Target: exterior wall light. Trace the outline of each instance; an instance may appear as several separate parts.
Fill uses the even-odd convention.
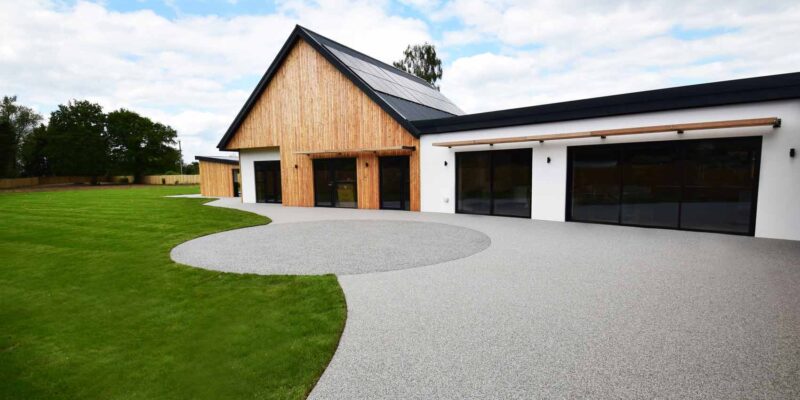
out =
[[[796,152],[795,148],[791,148],[789,152],[789,154],[790,158],[794,158],[796,156]]]
[[[551,159],[552,158],[548,157],[547,156],[546,161],[548,164],[551,163]]]
[[[448,162],[446,161],[444,161],[444,165],[445,167],[448,166]]]

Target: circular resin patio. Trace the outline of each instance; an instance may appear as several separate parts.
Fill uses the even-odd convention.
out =
[[[309,275],[318,274],[357,274],[405,269],[435,264],[466,257],[486,249],[491,241],[487,235],[472,229],[445,224],[428,222],[373,220],[332,220],[310,222],[275,224],[228,231],[202,237],[184,243],[172,249],[171,258],[177,262],[206,269],[240,273]]]

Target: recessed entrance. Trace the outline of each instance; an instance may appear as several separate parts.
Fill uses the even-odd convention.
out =
[[[761,145],[761,137],[674,141],[574,147],[568,148],[567,220],[591,222],[753,235],[755,231],[755,216]]]
[[[456,212],[461,213],[522,217],[531,218],[532,154],[532,149],[516,149],[510,150],[471,152],[460,152],[456,154]]]
[[[409,210],[410,204],[409,156],[398,156],[396,157],[382,157],[379,159],[380,169],[379,179],[380,183],[380,209]]]
[[[233,197],[239,197],[240,195],[240,169],[236,168],[232,170],[232,181],[233,193]]]
[[[281,203],[282,199],[281,180],[280,161],[256,161],[254,164],[255,179],[256,201],[260,203]]]
[[[314,181],[314,190],[315,206],[326,207],[357,208],[357,183],[356,158],[329,158],[327,159],[313,159]]]

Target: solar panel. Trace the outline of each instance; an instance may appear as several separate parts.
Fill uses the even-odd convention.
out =
[[[343,63],[355,73],[374,90],[380,92],[404,99],[408,101],[457,115],[464,113],[437,90],[428,85],[378,65],[360,59],[331,46],[325,46]]]

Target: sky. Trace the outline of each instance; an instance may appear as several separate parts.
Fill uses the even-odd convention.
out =
[[[796,42],[800,37],[800,4],[797,0],[621,1],[426,0],[372,1],[326,0],[317,1],[205,0],[100,0],[94,1],[0,0],[0,95],[17,95],[19,103],[32,107],[44,116],[71,99],[87,99],[101,104],[107,112],[126,107],[177,129],[186,162],[195,156],[221,154],[215,146],[297,23],[387,63],[400,58],[407,44],[433,42],[443,62],[442,92],[468,113],[518,107],[659,88],[789,72],[800,71],[800,51]]]

